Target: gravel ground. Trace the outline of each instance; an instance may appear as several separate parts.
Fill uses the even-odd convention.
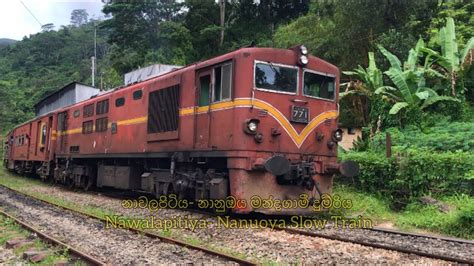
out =
[[[335,227],[333,224],[328,224],[326,230],[317,230],[316,232],[331,235],[343,236],[352,240],[358,240],[371,243],[375,243],[390,246],[397,246],[406,248],[409,247],[410,249],[434,254],[441,255],[474,261],[474,244],[463,243],[431,238],[400,235],[361,229],[344,229]],[[308,231],[315,231],[313,230],[305,230]]]
[[[21,258],[14,253],[11,249],[7,249],[3,246],[0,246],[0,263],[1,265],[8,264],[15,264],[15,265],[22,262]]]
[[[164,209],[153,213],[145,209],[125,209],[120,205],[122,200],[88,193],[80,193],[53,186],[54,187],[33,187],[28,190],[52,195],[81,205],[94,206],[108,209],[120,215],[143,218],[152,215],[158,219],[174,218],[186,216],[197,219],[204,219],[210,223],[206,228],[192,230],[188,228],[172,229],[173,234],[184,238],[191,237],[212,246],[221,247],[257,258],[260,262],[297,263],[313,264],[318,263],[390,263],[403,264],[407,263],[414,264],[447,264],[448,262],[386,250],[372,248],[355,244],[321,238],[291,234],[286,232],[264,228],[253,229],[249,228],[241,229],[217,228],[217,218],[182,210]]]
[[[104,224],[93,219],[54,207],[22,196],[14,193],[4,188],[0,188],[0,205],[6,211],[14,215],[21,220],[28,221],[45,232],[75,247],[112,265],[135,264],[141,265],[146,264],[150,265],[161,264],[217,263],[221,264],[230,262],[197,251],[191,250],[175,245],[164,243],[157,239],[153,239],[135,234],[126,230],[116,229],[104,229]]]

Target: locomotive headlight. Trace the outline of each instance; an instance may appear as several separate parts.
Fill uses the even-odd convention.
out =
[[[308,57],[306,55],[302,55],[301,57],[300,55],[300,63],[304,65],[306,65],[308,62]]]
[[[337,129],[333,134],[333,140],[337,142],[340,142],[342,140],[343,136],[343,131],[341,129]]]
[[[247,119],[244,124],[244,129],[243,127],[244,132],[251,135],[255,135],[257,133],[258,125],[260,121],[257,119]]]
[[[308,48],[307,50],[306,46],[302,45],[300,47],[300,51],[302,55],[307,55],[308,53]]]
[[[258,125],[255,121],[252,121],[247,124],[247,128],[248,128],[250,132],[256,132]]]

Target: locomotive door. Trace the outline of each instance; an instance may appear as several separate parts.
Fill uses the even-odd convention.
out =
[[[67,120],[68,116],[67,115],[67,111],[65,112],[59,113],[57,117],[57,131],[56,129],[57,135],[57,140],[56,145],[59,145],[59,153],[63,154],[67,153],[68,140],[67,142],[68,136],[69,135],[65,134],[67,130]]]
[[[195,115],[195,137],[194,135],[195,143],[195,148],[200,149],[204,149],[208,148],[209,144],[210,122],[210,101],[212,82],[212,70],[208,70],[198,73],[196,81],[198,90],[197,97],[197,103],[198,109]]]
[[[26,134],[27,148],[27,160],[31,160],[30,157],[31,153],[32,143],[31,139],[33,123],[29,123],[29,128],[27,136]]]
[[[46,150],[44,160],[49,160],[50,154],[51,154],[52,144],[52,132],[53,116],[49,116],[48,119],[47,126],[46,145]]]

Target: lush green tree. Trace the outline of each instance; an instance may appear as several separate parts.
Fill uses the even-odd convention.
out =
[[[109,43],[114,45],[119,48],[112,50],[117,53],[112,56],[114,62],[112,63],[118,71],[126,72],[148,63],[171,63],[158,61],[164,57],[169,59],[169,56],[160,55],[159,50],[164,51],[172,47],[163,47],[163,40],[159,39],[167,34],[162,34],[163,27],[168,27],[168,33],[170,24],[164,24],[167,22],[178,22],[182,21],[182,3],[169,0],[156,0],[154,1],[126,2],[120,1],[112,1],[104,6],[103,11],[106,14],[110,14],[112,17],[101,24],[101,28],[105,29],[109,31]],[[122,60],[125,51],[131,53],[134,60]],[[180,61],[180,59],[171,58],[170,61]],[[146,56],[152,56],[151,60]]]
[[[463,94],[464,92],[464,86],[457,86],[457,81],[463,77],[465,70],[471,66],[472,62],[472,49],[474,49],[474,37],[471,37],[467,42],[462,50],[457,49],[459,45],[456,36],[454,20],[451,18],[447,18],[446,25],[440,29],[436,37],[436,41],[440,48],[441,52],[439,52],[429,48],[425,48],[422,50],[428,54],[426,61],[426,64],[431,64],[442,73],[441,77],[448,81],[452,96],[456,96],[459,92],[456,91],[460,89]]]
[[[41,28],[43,32],[47,32],[48,31],[54,30],[54,26],[55,27],[53,23],[49,23],[42,25]]]
[[[341,100],[351,96],[353,109],[357,110],[362,118],[361,125],[368,125],[371,111],[371,107],[375,103],[377,96],[374,91],[383,86],[383,80],[382,71],[376,66],[375,57],[373,52],[368,52],[369,66],[365,69],[360,65],[352,71],[342,71],[346,75],[356,77],[356,80],[352,80],[344,84],[346,88],[345,91],[340,93]]]
[[[436,13],[438,5],[437,1],[401,1],[377,0],[359,1],[355,0],[343,1],[321,1],[313,1],[309,14],[300,17],[286,26],[280,27],[275,34],[275,41],[277,46],[285,48],[295,44],[304,43],[311,50],[313,54],[329,61],[344,69],[352,69],[362,62],[363,66],[368,64],[366,56],[368,52],[372,51],[378,42],[388,44],[388,49],[397,48],[397,44],[385,40],[389,39],[403,39],[410,43],[406,47],[412,47],[415,43],[416,39],[412,37],[425,32],[431,19]],[[404,51],[396,51],[398,56],[404,55]],[[390,30],[398,32],[394,35]]]
[[[80,27],[63,27],[57,31],[51,31],[35,34],[11,45],[0,49],[0,79],[2,83],[0,90],[1,105],[6,114],[1,113],[0,128],[5,129],[34,117],[33,105],[41,98],[59,89],[70,82],[76,80],[88,84],[91,80],[91,62],[90,57],[94,55],[94,24],[91,22]],[[106,71],[111,65],[109,58],[105,56],[109,48],[106,41],[107,37],[106,32],[98,29],[97,36],[98,73],[104,73],[102,76],[103,80],[110,80],[113,73]],[[123,82],[109,82],[110,86],[119,85]],[[99,74],[96,80],[99,85]]]
[[[78,27],[87,23],[88,21],[88,14],[86,10],[87,9],[76,9],[71,12],[70,22],[72,26]]]
[[[421,110],[439,101],[459,101],[458,99],[447,96],[440,96],[432,89],[426,86],[426,75],[436,74],[432,69],[421,66],[418,63],[425,45],[421,38],[415,48],[410,50],[408,58],[403,65],[398,58],[383,47],[379,46],[380,50],[390,63],[390,68],[384,72],[390,79],[394,86],[383,86],[377,89],[374,93],[383,95],[388,100],[394,104],[388,113],[395,115],[402,110],[406,110],[416,116],[411,118],[415,120],[420,120]]]
[[[431,36],[434,42],[436,42],[436,37],[439,31],[439,29],[446,25],[446,20],[452,17],[457,24],[456,34],[456,38],[459,43],[466,43],[474,34],[474,2],[470,0],[458,0],[456,1],[443,1],[441,6],[439,7],[437,15],[432,19],[428,32]]]

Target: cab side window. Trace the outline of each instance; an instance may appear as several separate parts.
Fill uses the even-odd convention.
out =
[[[47,128],[46,124],[44,124],[42,125],[41,134],[41,146],[44,146],[46,142],[46,138]]]
[[[209,105],[209,99],[211,76],[209,75],[204,75],[206,76],[201,76],[199,80],[200,80],[199,85],[200,92],[199,97],[199,106],[205,106]]]
[[[232,63],[221,65],[214,68],[214,81],[213,96],[212,98],[214,102],[230,99],[231,97],[232,72]]]

